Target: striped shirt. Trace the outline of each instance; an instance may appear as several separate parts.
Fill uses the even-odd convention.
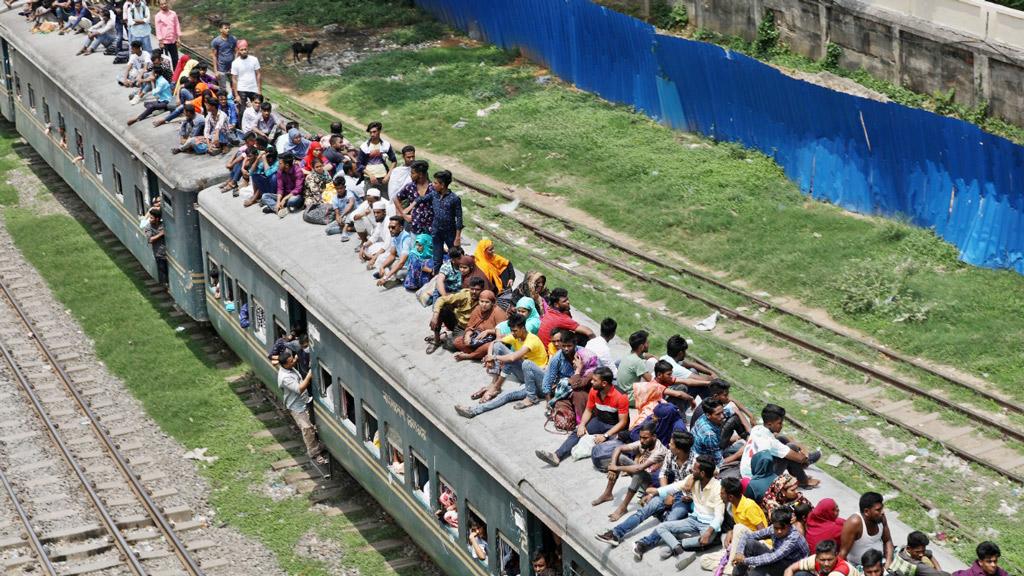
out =
[[[617,423],[621,415],[628,415],[629,406],[627,397],[623,394],[613,387],[609,386],[603,396],[599,395],[596,389],[591,389],[589,393],[586,409],[590,411],[592,416],[605,423],[613,425]]]

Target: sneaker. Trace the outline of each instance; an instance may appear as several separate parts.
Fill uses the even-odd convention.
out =
[[[633,551],[633,557],[636,562],[641,562],[645,553],[650,549],[642,543],[638,541],[634,544]]]
[[[340,238],[341,242],[346,242],[350,241],[351,237],[351,234],[345,234],[343,233]]]
[[[268,206],[264,206],[262,210],[264,214],[270,214],[274,212],[274,210]]]
[[[814,465],[818,461],[819,461],[822,454],[820,450],[814,450],[808,454],[808,465]]]
[[[553,453],[549,451],[538,450],[534,452],[538,458],[552,466],[556,467],[561,463],[557,456]]]
[[[696,558],[696,554],[691,552],[683,555],[681,559],[676,562],[675,566],[677,571],[682,571],[690,565]]]
[[[618,546],[622,541],[617,537],[616,537],[612,531],[609,530],[602,533],[597,534],[596,538],[601,541],[609,544],[614,547]]]
[[[460,405],[455,405],[454,410],[461,416],[468,419],[471,419],[475,417],[475,414],[469,410],[466,406]]]

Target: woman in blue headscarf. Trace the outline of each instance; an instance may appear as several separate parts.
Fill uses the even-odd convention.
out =
[[[639,440],[639,432],[643,424],[652,423],[655,425],[655,435],[664,447],[668,447],[672,437],[673,432],[677,430],[686,431],[685,421],[681,416],[677,408],[672,404],[665,402],[660,402],[654,406],[653,412],[639,425],[633,428],[630,434],[631,439],[635,441]]]
[[[514,311],[518,314],[526,317],[526,328],[529,333],[537,334],[540,326],[541,318],[534,301],[531,297],[525,296],[518,300]],[[498,333],[500,337],[511,333],[507,321],[498,324]]]
[[[304,159],[310,146],[310,141],[303,137],[299,130],[296,128],[291,128],[287,133],[289,140],[284,151],[290,151],[298,159]]]
[[[433,278],[432,263],[433,263],[432,240],[430,234],[420,234],[415,237],[415,244],[408,257],[406,277],[404,281],[404,286],[407,290],[415,292]]]
[[[765,450],[756,454],[751,460],[751,468],[752,476],[745,490],[745,495],[760,504],[769,488],[777,479],[779,475],[775,472],[774,457],[770,451]]]

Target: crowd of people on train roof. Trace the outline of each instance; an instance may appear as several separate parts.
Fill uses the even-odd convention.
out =
[[[567,289],[549,288],[542,272],[528,271],[519,282],[513,266],[487,238],[476,243],[471,255],[463,247],[462,200],[451,190],[452,174],[444,169],[433,172],[410,145],[398,151],[382,136],[382,123],[369,123],[363,141],[353,146],[338,122],[324,135],[306,133],[296,122],[282,120],[264,98],[260,62],[224,22],[210,44],[212,68],[177,51],[181,24],[165,0],[153,14],[143,0],[116,0],[104,4],[73,0],[29,0],[21,13],[41,31],[84,35],[79,55],[89,55],[101,49],[124,65],[118,80],[133,103],[142,105],[140,113],[127,120],[129,126],[163,111],[154,125],[176,124],[178,140],[171,153],[227,155],[222,192],[246,196],[242,204],[282,218],[294,212],[347,244],[381,287],[402,287],[433,311],[424,337],[427,355],[446,348],[455,362],[479,362],[482,386],[453,410],[470,419],[512,403],[514,410],[545,409],[547,425],[567,433],[556,450],[537,449],[539,464],[556,467],[569,459],[588,459],[608,481],[591,505],[612,504],[608,527],[594,535],[612,547],[624,543],[644,521],[654,517],[660,522],[631,545],[636,560],[660,547],[660,557],[682,569],[699,554],[702,566],[717,575],[828,576],[940,576],[946,573],[929,551],[929,536],[916,530],[899,547],[890,534],[882,495],[870,491],[861,496],[857,510],[841,511],[833,499],[809,500],[819,482],[806,472],[821,456],[783,435],[786,409],[770,403],[761,407],[759,415],[730,396],[730,384],[703,363],[687,357],[689,342],[680,335],[669,336],[663,355],[651,354],[648,333],[641,330],[628,335],[629,354],[616,359],[608,343],[618,336],[616,320],[604,318],[597,334],[574,319]],[[294,331],[277,340],[267,354],[279,368],[279,383],[311,457],[323,465],[327,457],[308,415],[311,372],[306,336]],[[975,563],[955,576],[1005,576],[996,543],[981,542]],[[159,205],[150,209],[147,235],[167,275]],[[475,530],[472,550],[475,556],[487,555],[486,532]],[[534,557],[534,567],[560,572],[556,557]],[[449,524],[458,520],[442,504],[438,519]],[[616,502],[613,489],[626,476],[627,490]]]

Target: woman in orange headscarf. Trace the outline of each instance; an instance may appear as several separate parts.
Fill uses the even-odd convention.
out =
[[[514,273],[508,259],[495,253],[493,243],[490,239],[484,238],[477,243],[474,254],[475,264],[483,273],[491,284],[495,286],[497,294],[501,294],[504,290],[507,282],[511,281],[514,277]]]

